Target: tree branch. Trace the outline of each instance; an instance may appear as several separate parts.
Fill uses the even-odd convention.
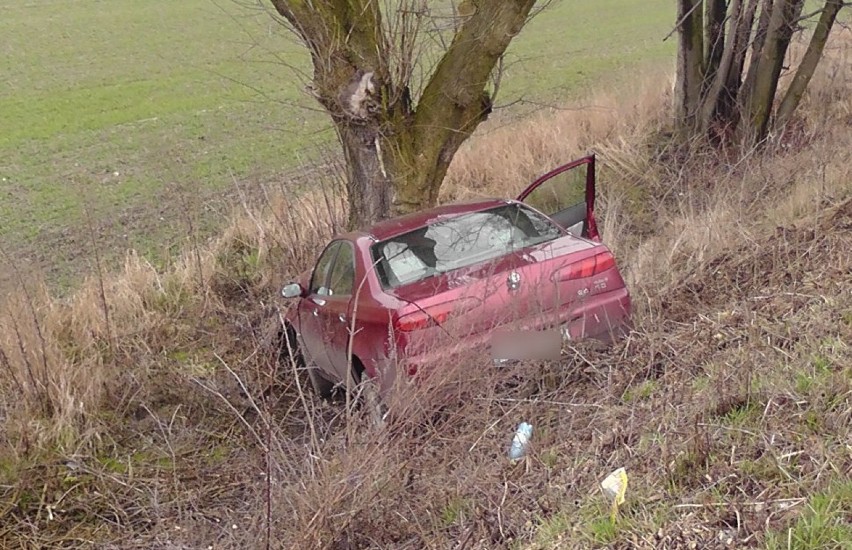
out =
[[[664,42],[680,29],[683,24],[693,13],[697,9],[702,5],[702,2],[698,2],[680,18],[672,29],[662,40]]]
[[[427,83],[420,98],[409,130],[413,149],[411,158],[429,159],[437,165],[398,167],[409,170],[434,170],[436,178],[443,179],[450,160],[458,147],[488,115],[492,107],[492,98],[484,91],[494,67],[512,39],[521,30],[536,0],[472,0],[473,13],[467,16],[459,27],[446,51],[439,61]],[[400,195],[401,210],[408,208],[405,203],[415,204],[416,200]],[[411,191],[422,196],[425,192],[437,196],[438,186],[431,190],[421,189]]]
[[[447,100],[457,108],[467,109],[481,102],[482,92],[495,65],[510,41],[520,30],[533,5],[535,0],[479,0],[473,4],[476,10],[461,26],[433,72],[423,92],[415,114],[415,127],[421,131],[429,132],[439,128],[461,130],[463,125],[453,124],[451,119],[456,118],[450,110],[442,108]]]
[[[805,54],[787,91],[779,107],[775,123],[779,128],[787,122],[799,103],[814,73],[821,58],[832,27],[840,10],[844,4],[841,0],[826,0],[821,16]]]

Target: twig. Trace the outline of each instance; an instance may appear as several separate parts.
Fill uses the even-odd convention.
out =
[[[592,403],[584,403],[564,402],[549,400],[522,398],[474,398],[477,400],[484,400],[498,402],[537,403],[557,405],[559,406],[582,407],[589,407],[603,409],[604,406]]]
[[[690,17],[695,10],[703,5],[703,2],[698,2],[677,22],[671,31],[663,38],[663,42],[672,36],[682,25],[686,19]]]
[[[249,431],[264,451],[267,451],[266,446],[264,441],[257,433],[244,417],[222,393],[206,385],[198,379],[192,376],[191,380],[198,385],[221,399],[232,412],[236,415],[239,420]]]
[[[764,501],[756,501],[740,503],[725,502],[705,503],[687,503],[677,504],[672,507],[679,509],[694,509],[701,508],[724,507],[728,507],[735,504],[741,506],[765,506],[769,504],[782,504],[789,503],[788,507],[797,505],[806,501],[807,499],[803,497],[791,498],[773,499]]]
[[[472,452],[473,450],[489,431],[512,412],[516,409],[519,404],[517,404],[508,410],[499,418],[490,424],[480,435],[477,439],[470,447],[468,450],[468,453]],[[485,398],[476,398],[479,400],[484,400],[495,401],[497,400]],[[523,401],[522,399],[517,401]]]

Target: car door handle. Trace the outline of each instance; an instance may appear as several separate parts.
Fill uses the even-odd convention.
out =
[[[326,304],[326,300],[316,297],[311,297],[311,301],[313,301],[316,305],[320,306],[324,306]]]
[[[341,314],[338,317],[339,321],[342,323],[346,323],[347,319],[346,319],[345,315]]]

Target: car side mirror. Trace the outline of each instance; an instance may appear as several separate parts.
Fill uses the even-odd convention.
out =
[[[291,283],[286,285],[282,288],[281,295],[285,298],[292,298],[301,297],[303,294],[303,289],[299,283]]]

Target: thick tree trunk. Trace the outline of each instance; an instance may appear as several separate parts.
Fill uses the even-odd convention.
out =
[[[775,96],[785,56],[794,30],[794,26],[804,4],[804,0],[778,0],[771,15],[765,41],[761,50],[760,58],[756,62],[756,67],[754,83],[744,101],[744,116],[739,128],[742,141],[760,142],[766,136]]]
[[[391,215],[406,213],[436,204],[441,184],[451,161],[461,144],[490,113],[492,99],[485,91],[491,72],[511,41],[525,23],[536,0],[473,0],[458,21],[453,39],[431,74],[415,107],[410,99],[409,80],[415,59],[417,25],[407,25],[402,17],[420,17],[405,4],[385,4],[368,0],[324,0],[316,2],[297,0],[270,0],[311,51],[314,68],[313,93],[332,118],[346,158],[350,211],[349,228],[360,227]],[[383,10],[388,10],[397,20],[390,24],[392,31],[382,22]],[[406,36],[395,35],[402,27]]]
[[[491,111],[491,97],[482,92],[471,97],[456,95],[449,91],[440,95],[421,98],[416,116],[407,132],[395,140],[393,159],[397,184],[393,204],[393,213],[404,214],[436,204],[440,187],[451,162],[462,143],[469,137],[479,124],[487,118]],[[428,112],[433,100],[439,116],[433,119]]]
[[[702,0],[677,0],[678,33],[680,45],[678,49],[674,100],[676,124],[682,136],[690,135],[695,131],[701,96],[705,69],[703,41],[704,37]]]
[[[811,38],[808,48],[781,103],[776,116],[776,125],[780,127],[786,123],[800,102],[821,58],[832,27],[843,4],[843,0],[827,0],[824,7],[818,23]]]
[[[381,138],[376,128],[348,123],[340,123],[337,127],[337,133],[343,149],[347,170],[347,192],[349,208],[348,229],[355,229],[365,220],[379,220],[387,216],[391,209],[392,198],[391,193],[393,189],[390,176],[384,166],[384,160],[381,147]]]
[[[383,108],[373,101],[375,111],[362,120],[346,116],[338,117],[335,122],[338,135],[344,150],[347,167],[347,186],[350,208],[348,225],[351,230],[390,216],[412,212],[434,205],[449,165],[461,144],[490,113],[491,99],[482,91],[471,101],[443,94],[436,98],[436,119],[430,124],[418,123],[420,110],[426,111],[430,104],[422,97],[417,113],[405,108]],[[349,97],[352,88],[346,86],[340,95]],[[478,85],[480,90],[485,86],[483,82]]]
[[[405,142],[399,141],[400,156],[408,162],[399,173],[404,179],[404,184],[398,185],[394,208],[395,212],[406,213],[435,203],[442,182],[451,161],[460,146],[491,112],[492,98],[484,91],[495,66],[512,39],[522,28],[536,0],[478,0],[471,3],[473,12],[458,29],[447,51],[435,68],[420,98]]]

